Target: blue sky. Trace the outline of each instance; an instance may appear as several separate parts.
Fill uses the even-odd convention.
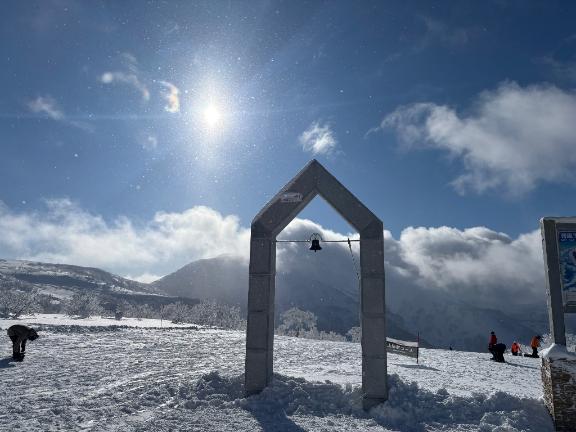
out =
[[[0,17],[0,173],[0,196],[5,220],[63,218],[57,211],[88,215],[109,226],[126,220],[135,226],[149,225],[160,212],[179,214],[203,205],[224,217],[236,215],[239,228],[246,228],[259,209],[310,159],[315,157],[382,219],[395,238],[408,226],[465,228],[483,226],[513,237],[536,230],[540,216],[573,214],[576,135],[573,127],[576,116],[576,52],[576,3],[548,1],[438,2],[331,2],[265,1],[237,2],[76,2],[72,1],[7,2]],[[336,231],[347,232],[348,226],[326,205],[314,202],[302,215]],[[32,251],[3,245],[2,255],[32,256]]]

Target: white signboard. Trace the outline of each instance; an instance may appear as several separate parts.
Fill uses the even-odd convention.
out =
[[[399,340],[387,337],[386,339],[387,347],[387,351],[411,357],[418,359],[419,349],[418,342],[412,342]]]
[[[291,203],[302,202],[303,200],[303,196],[301,193],[297,192],[287,192],[281,195],[281,202],[286,203]]]

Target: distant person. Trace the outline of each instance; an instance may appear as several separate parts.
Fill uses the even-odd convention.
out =
[[[538,349],[540,346],[540,342],[542,338],[540,335],[536,335],[538,336],[534,336],[531,341],[531,347],[533,351],[532,353],[532,357],[537,358],[539,357],[538,353]]]
[[[493,360],[496,360],[496,356],[494,350],[495,345],[496,347],[497,342],[497,338],[494,332],[495,331],[491,331],[490,337],[489,339],[488,350],[493,356]]]
[[[516,356],[521,355],[521,349],[520,344],[519,344],[515,341],[514,341],[511,346],[511,352],[513,356]]]
[[[11,340],[13,345],[13,359],[19,361],[23,361],[26,348],[26,344],[27,340],[35,341],[39,337],[37,332],[32,328],[28,327],[24,325],[16,324],[8,328],[7,333]]]

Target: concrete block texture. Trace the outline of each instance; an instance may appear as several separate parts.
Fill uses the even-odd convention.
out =
[[[275,267],[276,245],[274,239],[270,238],[252,238],[250,244],[250,260],[249,269],[250,275],[265,274],[275,274]]]
[[[385,312],[385,292],[384,287],[385,283],[382,277],[363,277],[361,283],[361,306],[363,314],[374,316],[379,314],[383,315]]]
[[[248,310],[249,311],[268,311],[274,304],[274,290],[270,288],[275,285],[275,276],[272,274],[264,275],[258,274],[249,276]]]
[[[316,195],[320,195],[346,220],[360,233],[361,298],[362,352],[364,407],[368,409],[387,399],[385,295],[383,240],[383,224],[376,216],[316,160],[312,160],[265,205],[252,221],[249,273],[248,316],[246,345],[245,386],[247,394],[257,393],[269,384],[273,375],[274,307],[276,246],[275,241],[276,237]]]
[[[246,344],[247,348],[262,350],[268,350],[268,337],[270,318],[268,310],[255,312],[248,312],[247,327],[247,334],[249,334],[249,338],[247,338]]]
[[[388,397],[387,388],[387,362],[386,357],[382,358],[371,358],[363,357],[362,364],[362,383],[363,403],[364,409],[369,409],[378,404],[386,401]]]
[[[541,370],[544,389],[544,401],[553,419],[556,431],[576,431],[576,361],[564,359],[549,359],[543,358]]]
[[[360,258],[361,272],[362,276],[384,276],[384,260],[383,241],[382,239],[376,240],[367,240],[360,238]]]
[[[267,370],[267,365],[271,363],[272,355],[272,351],[266,351],[250,349],[247,349],[246,353],[245,368],[245,391],[247,395],[257,394],[268,385],[271,381],[272,376],[261,372]]]
[[[376,352],[382,354],[377,354],[385,356],[386,350],[386,335],[384,334],[386,329],[386,319],[384,315],[377,317],[368,317],[363,314],[362,319],[362,341],[363,355],[371,356]]]

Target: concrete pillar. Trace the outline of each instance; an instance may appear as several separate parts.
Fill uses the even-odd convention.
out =
[[[383,230],[382,223],[378,221],[360,233],[361,294],[362,364],[363,408],[367,410],[387,400],[387,363],[386,340],[385,289],[383,239]]]
[[[274,239],[270,237],[255,237],[254,232],[251,240],[249,278],[249,292],[246,343],[245,378],[245,389],[247,394],[252,394],[260,392],[271,382],[273,374],[274,305],[275,293],[275,287],[276,247]]]

